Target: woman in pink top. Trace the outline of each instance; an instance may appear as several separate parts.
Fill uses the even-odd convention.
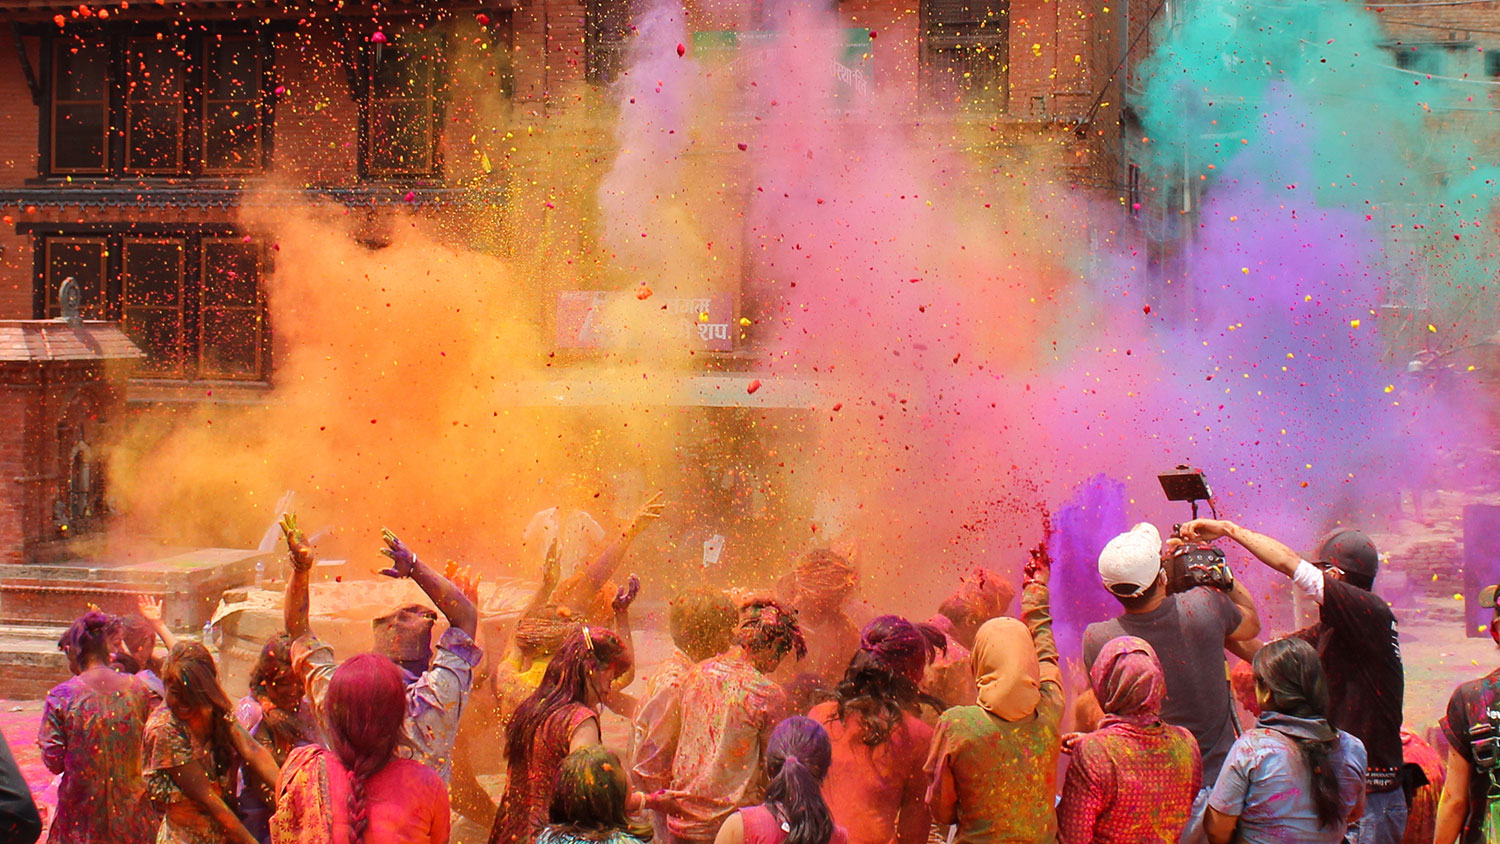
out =
[[[740,809],[729,816],[718,832],[714,844],[849,844],[845,829],[836,825],[820,790],[832,760],[832,750],[827,732],[813,719],[794,715],[779,723],[770,734],[764,753],[764,771],[769,781],[763,804]]]
[[[277,789],[277,806],[270,823],[273,844],[447,844],[450,830],[449,800],[446,786],[438,774],[420,762],[395,756],[406,706],[406,693],[401,669],[388,657],[369,652],[347,660],[334,672],[323,704],[329,749],[307,744],[292,751],[283,767]]]
[[[928,782],[924,770],[933,732],[918,716],[919,687],[934,648],[915,624],[897,616],[880,616],[862,630],[860,645],[836,691],[837,701],[817,705],[808,715],[826,728],[832,743],[831,775],[821,789],[836,822],[847,829],[852,844],[919,844],[927,839],[931,817],[924,798]]]

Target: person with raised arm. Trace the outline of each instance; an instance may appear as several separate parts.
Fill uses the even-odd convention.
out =
[[[950,707],[938,720],[926,766],[930,780],[926,799],[936,824],[957,826],[954,844],[988,844],[1002,842],[1053,844],[1058,836],[1054,804],[1064,696],[1051,624],[1048,586],[1051,568],[1044,543],[1031,551],[1022,592],[1023,619],[997,618],[985,622],[977,631],[971,664],[978,690],[977,705]]]
[[[1350,844],[1399,844],[1407,823],[1408,807],[1402,779],[1403,749],[1400,733],[1403,719],[1404,675],[1396,618],[1388,603],[1371,591],[1380,565],[1376,545],[1362,532],[1350,529],[1333,530],[1322,538],[1311,563],[1280,541],[1225,520],[1197,519],[1180,526],[1180,540],[1200,543],[1228,537],[1268,567],[1284,575],[1319,606],[1318,623],[1292,634],[1315,647],[1327,681],[1329,699],[1328,720],[1361,740],[1367,753],[1366,789],[1367,799],[1363,815],[1349,831]]]
[[[428,607],[411,603],[373,621],[376,651],[391,659],[402,671],[407,693],[399,752],[430,767],[448,782],[458,724],[472,687],[474,670],[484,655],[474,639],[478,622],[476,579],[460,572],[456,583],[425,564],[392,532],[385,529],[383,554],[390,559],[390,566],[380,572],[388,577],[413,579],[451,624],[432,648],[432,629],[437,618]],[[309,619],[309,580],[315,557],[293,514],[282,519],[293,571],[288,579],[284,613],[286,633],[293,638],[292,663],[303,680],[314,704],[321,712],[337,662],[332,647],[311,633]]]

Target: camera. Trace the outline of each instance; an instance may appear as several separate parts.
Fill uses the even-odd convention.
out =
[[[1176,546],[1164,557],[1163,564],[1167,577],[1167,591],[1173,595],[1200,586],[1210,586],[1227,592],[1234,587],[1234,578],[1222,550],[1211,543],[1199,542],[1186,542]],[[1211,511],[1217,516],[1212,500],[1212,495],[1203,472],[1180,464],[1175,470],[1159,474],[1158,478],[1168,501],[1190,501],[1193,517],[1198,518],[1198,501],[1208,502]],[[1181,527],[1174,524],[1174,534],[1180,534]]]

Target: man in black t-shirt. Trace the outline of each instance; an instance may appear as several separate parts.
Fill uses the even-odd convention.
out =
[[[1447,772],[1436,821],[1435,844],[1484,844],[1483,819],[1489,806],[1488,795],[1492,777],[1500,775],[1476,763],[1475,744],[1484,744],[1488,753],[1493,754],[1500,736],[1500,668],[1485,676],[1459,685],[1450,698],[1441,726],[1450,748],[1447,763]],[[1497,587],[1489,586],[1481,593],[1480,604],[1495,608]],[[1500,645],[1500,609],[1489,625],[1492,638]]]
[[[1346,839],[1351,844],[1399,844],[1405,831],[1407,807],[1399,776],[1403,761],[1400,733],[1404,692],[1404,676],[1395,617],[1388,604],[1371,592],[1380,561],[1375,546],[1362,532],[1346,529],[1330,532],[1319,544],[1316,563],[1310,563],[1282,543],[1224,520],[1202,519],[1183,524],[1181,534],[1187,541],[1212,541],[1225,536],[1235,541],[1268,566],[1290,577],[1295,585],[1319,605],[1319,622],[1293,634],[1316,647],[1327,678],[1330,696],[1329,719],[1334,726],[1359,738],[1367,748],[1366,810]]]

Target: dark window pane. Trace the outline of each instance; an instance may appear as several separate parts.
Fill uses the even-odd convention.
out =
[[[53,134],[52,169],[59,171],[92,171],[105,169],[106,107],[102,104],[59,104],[55,106],[52,127]]]
[[[371,154],[370,168],[374,171],[408,173],[426,172],[431,166],[431,149],[433,141],[433,127],[428,102],[388,101],[374,103],[371,110],[370,142]]]
[[[439,37],[430,33],[416,31],[396,34],[393,42],[382,47],[372,53],[372,97],[426,97],[430,92],[441,56],[442,43]]]
[[[147,354],[147,358],[138,368],[138,374],[148,377],[172,377],[181,374],[182,354],[181,312],[174,308],[136,307],[127,306],[124,310],[123,326],[126,332]]]
[[[259,99],[261,91],[261,78],[260,45],[256,40],[248,38],[209,39],[206,45],[206,76],[204,96],[212,100],[246,100]]]
[[[108,90],[108,53],[104,44],[65,38],[56,44],[53,53],[53,91],[52,95],[50,165],[53,172],[72,173],[104,172],[107,168]]]
[[[631,29],[631,3],[627,0],[586,0],[585,19],[586,76],[590,81],[609,83],[616,78],[623,67],[626,45]]]
[[[58,297],[59,287],[66,278],[72,277],[81,287],[84,317],[90,319],[106,319],[105,283],[107,246],[104,238],[78,238],[52,237],[44,241],[46,275],[46,317],[60,316]]]
[[[223,102],[219,103],[205,103],[204,144],[204,166],[211,170],[244,172],[260,170],[260,119],[257,104],[249,102]]]
[[[259,250],[257,244],[229,239],[204,239],[203,244],[203,284],[200,301],[206,306],[258,307],[260,302],[260,269]]]
[[[144,306],[158,306],[180,308],[184,256],[182,242],[174,239],[128,239],[124,242],[123,263],[123,294],[125,307]]]
[[[126,101],[126,170],[146,172],[179,172],[182,168],[183,100],[183,56],[178,41],[132,40],[127,56]]]
[[[105,44],[64,38],[56,47],[54,67],[56,98],[60,100],[101,100],[105,98],[107,83],[108,54]]]
[[[258,379],[262,377],[260,362],[262,345],[261,313],[259,308],[209,308],[201,313],[202,343],[199,376],[205,378]]]

